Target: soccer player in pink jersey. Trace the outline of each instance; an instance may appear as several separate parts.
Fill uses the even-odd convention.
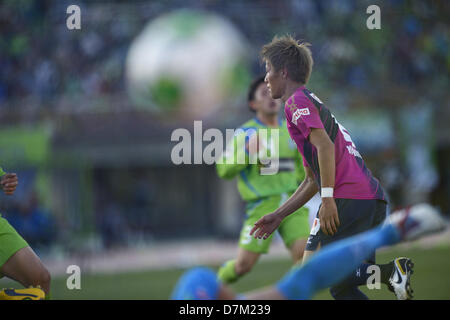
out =
[[[387,201],[382,186],[366,166],[362,157],[352,140],[349,133],[336,119],[320,99],[305,87],[311,74],[313,63],[312,55],[308,43],[300,43],[290,36],[276,37],[262,48],[261,55],[266,67],[266,82],[273,99],[282,99],[285,103],[285,112],[289,132],[302,155],[306,174],[306,178],[296,191],[281,207],[257,221],[250,233],[256,238],[267,238],[279,225],[283,219],[302,206],[319,190],[322,202],[310,233],[304,256],[304,262],[318,248],[376,227],[385,219],[387,212]],[[368,268],[375,263],[375,251],[345,280],[329,290],[335,299],[368,299],[357,287],[365,284],[371,275],[367,272]],[[395,258],[391,263],[377,265],[381,273],[381,282],[386,284],[398,297],[411,294],[409,277],[402,282],[393,284],[389,280],[399,271],[413,265],[409,258]]]

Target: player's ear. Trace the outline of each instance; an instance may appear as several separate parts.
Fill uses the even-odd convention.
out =
[[[286,67],[285,66],[282,70],[282,75],[283,79],[287,79],[288,71]]]
[[[255,102],[253,99],[251,102],[250,100],[248,104],[250,109],[251,110],[255,112],[256,112],[256,107],[257,107]]]

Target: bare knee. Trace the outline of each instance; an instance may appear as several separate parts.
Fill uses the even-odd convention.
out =
[[[301,239],[297,240],[291,245],[290,250],[293,261],[296,263],[300,262],[304,256],[305,249],[306,245],[306,240],[304,239]]]
[[[50,287],[51,277],[50,273],[49,272],[45,267],[41,275],[40,279],[41,283],[47,287]]]
[[[304,249],[302,248],[296,248],[296,250],[292,250],[291,254],[293,259],[294,263],[297,263],[301,261],[303,257],[304,253]]]
[[[42,267],[42,271],[41,269],[32,280],[30,284],[30,285],[35,286],[40,286],[45,293],[48,294],[50,290],[51,276],[48,270],[44,267]]]
[[[35,286],[40,286],[48,295],[50,288],[50,283],[51,279],[49,271],[47,270],[33,250],[28,246],[19,250],[12,256],[9,259],[2,267],[1,272],[6,276],[21,283],[24,287]]]

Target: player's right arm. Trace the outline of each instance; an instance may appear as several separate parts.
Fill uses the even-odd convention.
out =
[[[307,203],[318,191],[318,186],[314,178],[314,175],[312,171],[309,167],[305,166],[305,170],[306,176],[304,180],[288,200],[274,212],[266,215],[257,221],[250,232],[255,238],[268,238],[279,226],[284,218],[296,211]]]

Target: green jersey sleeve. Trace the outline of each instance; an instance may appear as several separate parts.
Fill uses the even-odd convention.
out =
[[[232,179],[237,175],[249,165],[249,157],[245,147],[246,139],[246,132],[242,132],[239,134],[234,136],[233,140],[228,144],[224,153],[219,159],[216,163],[216,169],[219,177],[226,179]]]
[[[4,175],[5,174],[6,174],[0,166],[0,177]]]

